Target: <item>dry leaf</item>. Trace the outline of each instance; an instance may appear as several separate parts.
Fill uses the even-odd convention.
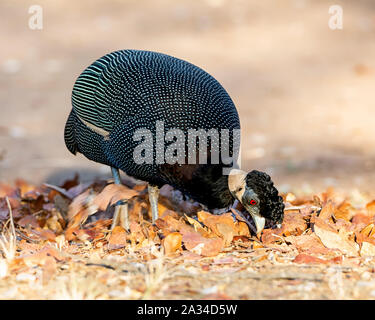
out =
[[[126,246],[127,242],[126,243],[127,237],[126,230],[122,227],[120,226],[116,226],[112,231],[109,238],[108,243],[108,249],[111,250],[122,248]]]
[[[253,241],[252,243],[252,247],[253,249],[264,248],[264,246],[260,243],[256,241]]]
[[[226,224],[222,223],[218,223],[216,226],[217,231],[219,232],[221,237],[223,238],[225,246],[229,246],[231,243],[233,239],[234,234],[233,233],[234,231],[232,227]]]
[[[373,222],[372,224],[370,224],[363,229],[362,228],[361,234],[362,234],[367,237],[370,237],[375,234],[375,230]]]
[[[40,227],[40,226],[37,219],[34,215],[27,215],[25,216],[19,220],[18,220],[17,224],[22,227],[27,227],[29,226],[33,228],[37,228]]]
[[[168,209],[155,223],[161,230],[164,235],[168,234],[168,233],[177,231],[183,234],[184,233],[195,232],[193,227],[189,225],[186,224],[183,218],[178,216],[178,214],[173,211],[169,210]]]
[[[355,213],[355,210],[349,202],[345,201],[344,200],[334,211],[334,215],[335,219],[342,219],[346,221],[351,221]]]
[[[325,247],[318,237],[314,234],[302,234],[304,235],[294,236],[290,236],[285,238],[285,241],[289,242],[294,246],[295,246],[298,251],[310,254],[324,254],[322,255],[328,254],[332,252],[333,251]]]
[[[291,211],[289,212],[285,212],[284,217],[284,219],[280,231],[276,231],[278,230],[276,228],[273,233],[282,234],[285,236],[295,235],[299,235],[303,233],[307,228],[307,224],[305,220],[303,215],[299,212],[295,212]]]
[[[301,253],[297,255],[293,261],[294,263],[303,264],[320,264],[337,263],[341,263],[342,261],[342,257],[336,257],[328,260],[319,258],[317,257]]]
[[[206,238],[195,232],[191,232],[183,234],[182,240],[186,249],[194,253],[204,256],[214,256],[220,253],[224,247],[224,243],[223,239],[219,238]]]
[[[220,215],[215,215],[205,211],[200,211],[196,214],[198,215],[198,220],[200,221],[210,229],[211,229],[213,233],[220,237],[224,239],[226,244],[228,244],[229,238],[231,242],[234,236],[239,235],[250,236],[250,234],[247,226],[244,222],[240,221],[235,221],[233,217],[231,211]],[[221,230],[217,227],[221,224]],[[226,224],[226,227],[222,226]]]
[[[15,183],[16,187],[18,187],[20,191],[20,193],[22,198],[26,196],[25,195],[26,193],[35,191],[36,187],[36,186],[30,184],[25,181],[26,180],[20,179],[16,179]]]
[[[31,229],[31,233],[37,236],[42,240],[44,240],[55,241],[56,235],[55,233],[50,230],[46,229],[42,229],[38,227],[39,228],[33,229]]]
[[[180,233],[176,232],[171,232],[173,233],[170,233],[163,239],[162,244],[167,255],[175,252],[181,249],[182,241],[182,236]]]
[[[329,231],[325,227],[325,229],[319,226],[315,223],[314,228],[315,233],[326,247],[332,249],[338,249],[343,253],[350,256],[354,256],[358,255],[359,248],[358,244],[353,241],[350,241],[338,233],[337,232]]]
[[[361,229],[370,224],[373,222],[373,218],[370,216],[366,214],[362,213],[358,213],[353,217],[352,222],[352,224],[355,225],[356,228],[360,228]]]
[[[210,237],[210,235],[211,231],[206,228],[198,221],[190,217],[185,214],[185,217],[188,222],[194,227],[194,230],[198,232],[202,235],[206,237]]]
[[[328,261],[309,255],[301,253],[297,255],[293,261],[294,263],[303,264],[324,264],[328,263]]]
[[[61,225],[57,215],[53,215],[53,216],[47,219],[46,222],[46,226],[57,235],[61,234],[63,232],[63,228],[62,225]]]
[[[115,184],[109,184],[94,198],[93,203],[95,205],[101,210],[104,211],[109,206],[121,200],[128,200],[140,194],[138,192],[123,185]]]
[[[282,235],[282,229],[280,228],[276,228],[274,229],[267,229],[263,230],[261,237],[261,240],[263,244],[268,245],[278,242],[282,241],[281,237]]]
[[[332,199],[334,199],[336,195],[333,187],[328,187],[326,191],[322,193],[320,198],[322,199],[322,204],[325,205],[328,201],[332,201]]]
[[[141,227],[140,224],[134,221],[130,221],[130,235],[129,237],[133,245],[138,244],[136,243],[141,243],[146,239]]]
[[[335,211],[335,209],[332,200],[328,200],[326,204],[323,207],[320,213],[319,214],[319,218],[326,220],[331,218]]]
[[[93,203],[94,195],[91,190],[88,189],[83,193],[76,197],[69,206],[68,215],[69,222],[74,217],[80,213],[82,217],[86,217],[86,218],[91,214],[95,213],[98,208],[95,204],[94,206]]]

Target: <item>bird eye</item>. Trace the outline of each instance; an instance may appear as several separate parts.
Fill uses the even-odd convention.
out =
[[[258,203],[254,200],[251,200],[250,203],[251,205],[255,205]]]

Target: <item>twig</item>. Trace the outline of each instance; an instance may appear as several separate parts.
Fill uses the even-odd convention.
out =
[[[19,230],[16,230],[16,231],[22,239],[26,240],[32,243],[38,243],[39,241],[33,239],[27,236]]]
[[[308,207],[308,205],[301,205],[299,206],[293,206],[285,208],[284,211],[298,210],[303,209],[307,207]],[[309,206],[309,207],[314,210],[318,210],[322,209],[321,207],[317,206]]]
[[[16,238],[16,234],[14,224],[12,209],[8,198],[7,196],[5,197],[7,204],[8,208],[10,217],[11,228],[12,234],[15,240]]]
[[[47,183],[43,183],[43,185],[60,193],[69,199],[72,200],[73,198],[66,190],[57,186],[52,185]]]
[[[92,263],[86,263],[86,266],[92,266],[103,267],[109,269],[114,270],[116,269],[112,266],[106,264]]]

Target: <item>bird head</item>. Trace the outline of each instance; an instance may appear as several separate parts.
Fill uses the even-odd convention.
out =
[[[228,183],[229,189],[233,196],[238,200],[251,216],[256,226],[258,235],[264,228],[266,219],[270,220],[275,224],[279,225],[282,223],[284,215],[284,206],[282,197],[278,195],[278,191],[274,186],[270,176],[266,173],[255,170],[248,173],[236,169],[232,170],[228,178]]]

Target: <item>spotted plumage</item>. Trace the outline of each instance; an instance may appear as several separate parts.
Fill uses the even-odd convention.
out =
[[[235,199],[232,192],[228,189],[228,177],[222,174],[223,163],[210,164],[210,157],[212,150],[221,150],[221,136],[219,141],[210,139],[208,145],[209,155],[208,164],[158,164],[158,156],[154,149],[151,163],[136,164],[134,160],[134,151],[141,141],[133,138],[138,129],[146,129],[153,134],[153,147],[157,143],[155,139],[157,122],[162,120],[165,132],[177,128],[187,137],[189,129],[202,129],[207,131],[213,128],[219,130],[227,128],[230,132],[230,150],[232,150],[233,139],[232,130],[241,128],[237,111],[229,95],[216,79],[200,68],[180,59],[156,52],[133,50],[122,50],[108,54],[97,60],[84,70],[74,84],[72,95],[72,109],[65,127],[65,140],[67,148],[74,154],[78,152],[83,154],[89,159],[119,169],[136,178],[147,181],[152,185],[159,186],[170,184],[211,209],[230,206]],[[164,147],[165,152],[168,143]]]

